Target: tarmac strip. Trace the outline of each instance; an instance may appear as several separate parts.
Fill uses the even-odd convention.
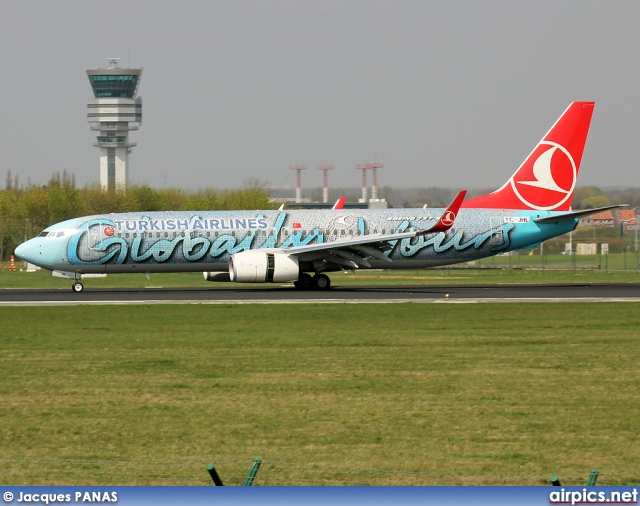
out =
[[[433,304],[466,304],[489,303],[565,303],[588,302],[606,302],[619,303],[640,302],[640,298],[614,298],[585,297],[581,298],[480,298],[436,299],[413,298],[399,299],[381,299],[373,300],[361,299],[357,300],[349,299],[310,299],[248,300],[241,299],[231,300],[134,300],[103,300],[59,301],[53,300],[31,301],[0,301],[0,307],[30,307],[59,306],[96,305],[181,305],[185,304],[214,305],[259,304],[389,304],[410,303]]]

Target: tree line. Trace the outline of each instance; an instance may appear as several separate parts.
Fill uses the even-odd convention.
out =
[[[0,189],[0,261],[8,260],[16,246],[28,238],[33,237],[52,224],[79,216],[120,212],[162,211],[171,210],[220,210],[243,209],[273,209],[277,207],[269,201],[269,194],[263,185],[256,181],[249,181],[244,187],[234,190],[219,190],[208,188],[192,192],[174,188],[154,189],[147,185],[130,186],[124,191],[107,192],[95,184],[81,188],[76,187],[75,177],[66,172],[54,174],[47,184],[41,185],[32,184],[22,185],[9,171],[4,189]]]

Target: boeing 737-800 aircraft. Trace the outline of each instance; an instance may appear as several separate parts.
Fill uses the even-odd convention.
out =
[[[248,283],[293,282],[297,288],[329,289],[331,280],[326,273],[342,270],[416,268],[439,266],[475,260],[523,248],[531,248],[550,238],[569,232],[577,226],[580,217],[617,206],[573,212],[570,208],[594,106],[594,102],[573,102],[503,187],[492,193],[463,202],[465,192],[461,192],[447,209],[405,209],[349,210],[338,207],[330,210],[202,211],[148,212],[100,215],[76,218],[50,226],[36,237],[20,245],[15,252],[18,257],[52,271],[53,275],[74,279],[73,291],[83,291],[81,279],[84,274],[176,272],[202,271],[206,280]]]

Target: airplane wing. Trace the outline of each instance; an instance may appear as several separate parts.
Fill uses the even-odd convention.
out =
[[[372,267],[366,258],[372,257],[388,262],[392,261],[383,253],[392,248],[396,241],[407,238],[412,238],[431,233],[444,232],[451,228],[466,194],[466,190],[462,190],[446,209],[436,224],[427,229],[393,234],[372,234],[322,243],[291,247],[284,250],[288,255],[298,255],[313,256],[317,260],[324,260],[351,269],[361,267]]]

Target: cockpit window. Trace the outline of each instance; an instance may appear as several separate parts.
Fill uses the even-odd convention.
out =
[[[57,230],[46,232],[42,232],[38,237],[46,237],[47,239],[51,239],[71,236],[77,232],[77,229],[64,229],[62,230]]]

